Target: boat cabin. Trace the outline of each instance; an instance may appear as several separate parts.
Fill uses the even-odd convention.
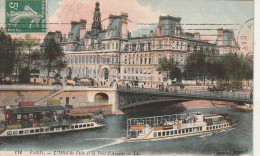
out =
[[[54,106],[38,106],[22,107],[11,109],[6,109],[5,112],[5,121],[8,126],[10,126],[6,128],[19,128],[24,127],[22,128],[31,127],[36,127],[41,126],[38,124],[42,124],[43,127],[44,123],[53,122],[57,122],[62,121],[65,116],[66,116],[66,112],[64,108],[64,107],[56,105]]]

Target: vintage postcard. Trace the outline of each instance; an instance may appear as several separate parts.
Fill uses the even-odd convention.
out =
[[[112,0],[0,0],[0,156],[60,156],[121,155],[240,155],[254,155],[253,128],[255,91],[254,70],[254,39],[255,21],[253,0]]]

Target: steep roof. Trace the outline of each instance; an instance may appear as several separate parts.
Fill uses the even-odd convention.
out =
[[[69,33],[69,34],[73,34],[72,35],[71,41],[79,41],[80,39],[79,40],[80,34],[80,23],[79,23],[75,24],[75,25]]]
[[[162,25],[163,27],[163,31],[162,35],[176,35],[174,34],[174,30],[177,24],[178,26],[181,20],[181,18],[177,17],[169,16],[169,15],[167,16],[160,16],[159,20],[158,25]],[[157,34],[157,28],[155,31],[155,34]]]

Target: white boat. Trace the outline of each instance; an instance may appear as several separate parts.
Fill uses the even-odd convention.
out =
[[[246,103],[243,105],[239,105],[233,108],[237,111],[244,112],[253,112],[253,105],[251,104],[246,104]]]
[[[67,111],[61,106],[34,106],[32,107],[23,107],[7,110],[5,111],[6,121],[0,123],[0,137],[23,136],[34,135],[45,134],[65,132],[97,128],[104,126],[101,115],[96,117],[88,115],[87,117],[77,116],[73,115],[69,113],[62,113]],[[46,114],[46,112],[52,114],[57,114],[51,117],[55,121],[44,122],[40,119],[41,122],[36,122],[37,115],[42,113]],[[63,120],[59,122],[61,115]],[[42,117],[47,120],[46,117]],[[26,120],[22,118],[26,118]],[[30,111],[33,110],[34,112]],[[70,119],[63,119],[68,118]],[[27,122],[30,121],[30,123]]]
[[[187,136],[199,135],[204,134],[210,133],[214,131],[220,131],[232,127],[232,119],[226,114],[212,114],[192,113],[187,114],[178,114],[159,116],[140,118],[132,118],[127,120],[127,137],[122,140],[129,141],[144,141],[162,139],[166,139],[177,138]]]

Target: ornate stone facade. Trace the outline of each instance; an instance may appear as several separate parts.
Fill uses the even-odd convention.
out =
[[[79,22],[71,21],[71,30],[66,38],[65,34],[63,36],[61,44],[66,54],[66,58],[68,62],[68,66],[63,75],[65,78],[69,72],[72,73],[72,77],[84,78],[89,77],[104,81],[104,80],[111,81],[118,79],[125,81],[135,81],[161,83],[166,74],[156,71],[156,66],[160,63],[160,59],[164,57],[173,58],[175,62],[178,62],[179,66],[183,69],[187,55],[194,52],[200,51],[204,51],[209,55],[218,55],[219,52],[216,44],[209,43],[200,39],[200,33],[185,33],[181,26],[181,18],[170,16],[160,16],[156,29],[150,31],[150,35],[139,37],[132,37],[128,30],[128,13],[122,13],[118,16],[114,15],[109,15],[109,25],[106,30],[102,29],[101,19],[101,15],[98,2],[97,1],[94,13],[94,20],[92,24],[92,31],[86,31],[86,20],[80,20]]]

